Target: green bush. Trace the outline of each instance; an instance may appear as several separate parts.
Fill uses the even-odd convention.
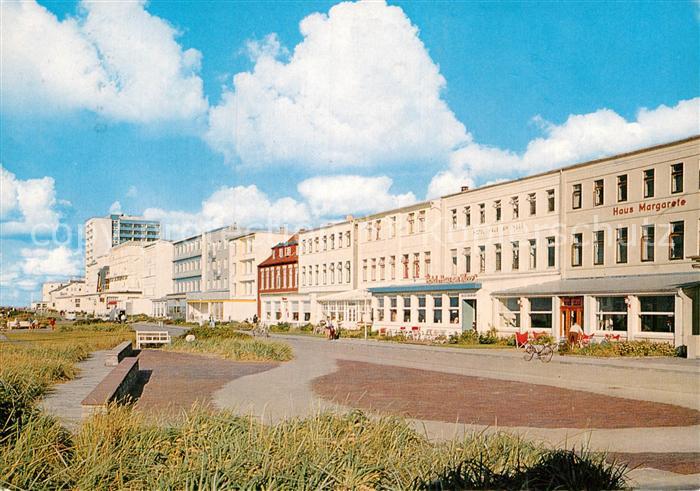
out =
[[[573,346],[568,343],[563,344],[559,350],[559,354],[569,354],[589,356],[608,357],[639,357],[662,356],[672,357],[679,356],[679,352],[675,347],[668,343],[660,342],[654,342],[646,340],[635,340],[633,341],[627,341],[613,342],[605,341],[598,343],[591,343],[583,347]]]
[[[190,328],[184,336],[188,334],[194,335],[196,339],[210,339],[214,338],[223,339],[250,339],[250,335],[242,332],[240,332],[240,325],[235,323],[225,324],[215,325],[214,327],[204,326],[197,326]]]
[[[285,322],[281,322],[270,326],[270,330],[273,332],[289,332],[292,327],[290,323]]]

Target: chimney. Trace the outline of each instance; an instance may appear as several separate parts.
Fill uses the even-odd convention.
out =
[[[462,186],[461,187],[461,192],[464,192],[469,190],[469,186],[468,185],[464,185]]]

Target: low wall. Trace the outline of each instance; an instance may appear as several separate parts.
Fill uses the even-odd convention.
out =
[[[87,416],[95,413],[100,413],[106,411],[108,405],[112,402],[122,402],[128,398],[134,387],[138,384],[139,374],[139,368],[138,357],[127,357],[122,360],[93,390],[81,403],[83,416]]]
[[[105,366],[111,366],[116,367],[124,358],[132,356],[133,351],[131,341],[126,341],[121,343],[107,353],[105,357]]]

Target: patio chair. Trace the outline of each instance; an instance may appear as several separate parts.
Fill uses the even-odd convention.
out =
[[[580,339],[580,344],[583,346],[589,345],[591,341],[594,337],[594,334],[591,334],[587,335],[584,333],[582,333]]]
[[[415,340],[420,340],[421,338],[421,331],[419,326],[413,326],[411,329],[411,337]]]
[[[529,337],[529,333],[527,332],[521,333],[517,332],[516,331],[515,336],[516,347],[520,348],[527,344]]]

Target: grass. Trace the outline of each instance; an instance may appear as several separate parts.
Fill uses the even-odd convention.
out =
[[[555,450],[505,434],[474,433],[447,442],[433,442],[414,430],[406,421],[395,417],[369,417],[358,410],[342,414],[324,412],[308,419],[296,419],[267,427],[254,418],[196,407],[174,419],[158,421],[128,406],[112,406],[107,414],[96,415],[83,423],[75,434],[67,433],[56,420],[37,409],[35,404],[48,385],[75,376],[75,364],[90,351],[132,336],[116,327],[113,332],[93,331],[86,328],[69,333],[56,333],[53,343],[38,332],[36,344],[25,335],[25,342],[1,343],[0,388],[0,487],[11,489],[326,489],[491,489],[495,488],[534,489],[618,489],[625,486],[626,466],[604,461],[604,456],[580,450]],[[202,334],[199,343],[248,343],[252,341],[231,332]],[[80,339],[77,345],[69,340]]]
[[[214,327],[194,327],[187,334],[194,335],[195,341],[187,342],[184,335],[174,339],[171,345],[165,347],[164,350],[189,353],[215,355],[226,359],[238,361],[290,361],[293,357],[293,352],[291,347],[285,343],[254,338],[246,333],[239,332],[236,325],[223,325]]]

